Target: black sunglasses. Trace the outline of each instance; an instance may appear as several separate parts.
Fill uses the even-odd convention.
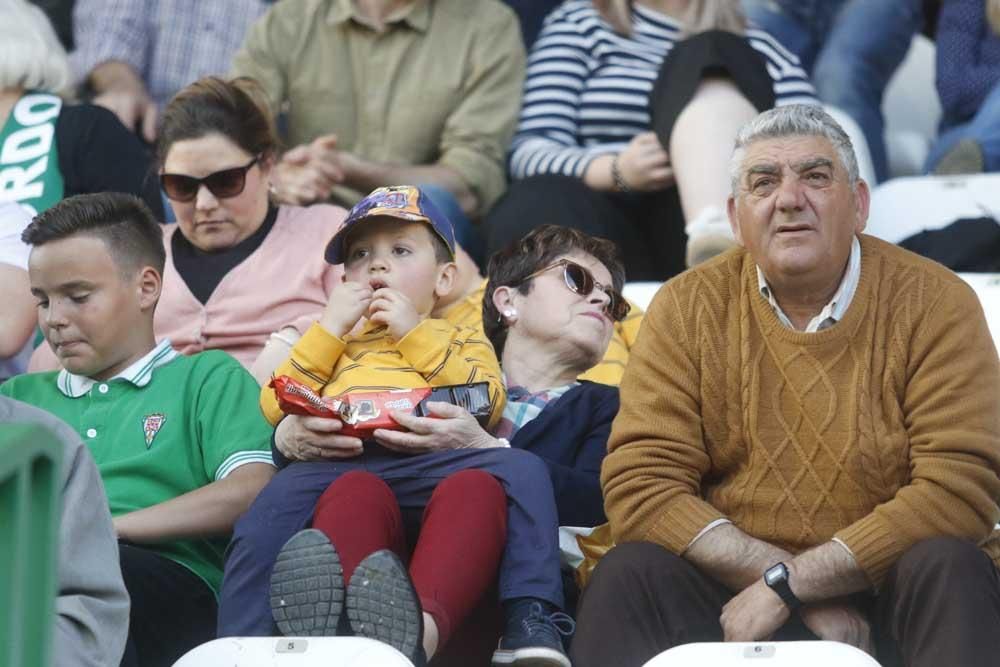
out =
[[[234,197],[242,193],[245,187],[247,172],[259,161],[260,156],[256,156],[245,166],[232,168],[215,172],[201,178],[197,178],[185,175],[164,173],[160,175],[161,186],[167,197],[171,200],[186,203],[194,200],[203,183],[215,197],[222,199]]]
[[[529,275],[511,286],[515,287],[554,268],[563,266],[563,279],[568,289],[582,296],[588,296],[596,288],[608,295],[609,299],[604,308],[604,313],[613,321],[623,321],[628,314],[631,307],[621,294],[611,287],[598,283],[588,269],[570,260],[562,259]]]

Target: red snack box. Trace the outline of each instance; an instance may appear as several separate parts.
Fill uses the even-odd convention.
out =
[[[272,378],[270,385],[275,391],[279,406],[285,414],[326,417],[336,417],[345,424],[340,434],[362,438],[369,437],[375,429],[405,430],[389,416],[389,410],[399,410],[413,413],[419,403],[431,393],[431,388],[352,393],[338,397],[323,397],[306,385],[286,376]]]
[[[357,392],[336,397],[323,397],[308,386],[286,376],[272,378],[270,386],[274,388],[280,409],[287,414],[338,418],[345,424],[340,434],[367,439],[375,429],[404,430],[388,413],[392,410],[405,411],[422,417],[431,416],[423,403],[428,400],[448,402],[464,407],[485,426],[490,413],[490,404],[487,382],[464,385],[453,385],[430,388],[391,390],[372,392]]]

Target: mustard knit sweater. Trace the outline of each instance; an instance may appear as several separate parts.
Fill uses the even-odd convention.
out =
[[[796,553],[838,536],[876,585],[899,556],[918,540],[939,535],[963,536],[982,544],[997,561],[1000,541],[989,538],[1000,515],[1000,366],[980,303],[972,289],[944,267],[872,237],[861,236],[862,262],[858,289],[844,318],[830,329],[808,334],[785,328],[759,292],[754,262],[744,250],[732,251],[665,284],[650,306],[621,387],[621,408],[614,425],[602,474],[607,513],[617,541],[653,541],[679,555],[712,520],[727,517],[748,534]]]

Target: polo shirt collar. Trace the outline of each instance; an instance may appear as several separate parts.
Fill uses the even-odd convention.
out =
[[[430,0],[415,0],[407,6],[388,17],[386,24],[405,23],[410,27],[420,32],[425,32],[430,28],[431,14]],[[326,18],[329,24],[341,24],[353,19],[363,25],[368,25],[360,16],[353,0],[334,0]]]
[[[815,332],[832,325],[841,320],[845,314],[852,301],[860,279],[861,257],[861,248],[857,235],[853,239],[848,264],[840,285],[830,301],[819,314],[810,321],[805,330],[807,332]],[[767,300],[784,325],[790,328],[794,328],[790,320],[777,303],[762,271],[758,264],[756,268],[760,294]]]
[[[169,339],[163,339],[154,349],[112,378],[108,382],[119,379],[127,381],[138,387],[144,387],[150,382],[153,370],[171,361],[179,355],[172,347]],[[56,380],[58,389],[66,396],[72,398],[78,398],[87,394],[98,381],[86,376],[72,374],[64,369],[59,372]]]

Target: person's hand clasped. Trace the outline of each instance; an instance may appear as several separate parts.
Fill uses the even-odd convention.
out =
[[[415,327],[420,323],[421,319],[409,298],[398,290],[383,287],[375,291],[370,302],[368,313],[368,318],[371,322],[386,326],[390,334],[396,341],[400,340]]]
[[[295,205],[306,205],[326,200],[331,196],[334,186],[344,182],[345,176],[340,160],[340,153],[336,150],[337,139],[335,135],[324,135],[307,144],[298,146],[285,153],[278,162],[272,176],[272,183],[280,201]]]
[[[763,580],[759,580],[732,598],[724,607],[720,620],[726,642],[749,642],[767,639],[789,619],[790,612],[780,597],[765,584]]]
[[[641,192],[651,192],[665,189],[674,183],[674,173],[667,153],[654,132],[644,132],[635,136],[617,157],[619,174],[629,190]]]
[[[873,649],[870,624],[867,619],[858,609],[846,602],[833,600],[828,602],[808,605],[800,609],[800,615],[805,625],[818,637],[823,640],[836,641],[854,646],[873,655]]]
[[[483,429],[472,415],[462,407],[443,402],[427,402],[428,409],[435,417],[420,417],[397,411],[390,412],[393,419],[408,431],[395,431],[384,429],[376,429],[373,434],[374,439],[385,447],[401,453],[414,454],[469,448],[490,448],[498,446],[498,441]]]
[[[350,458],[360,455],[363,450],[363,442],[358,438],[339,434],[343,427],[341,420],[332,418],[292,415],[288,415],[277,426],[275,434],[275,446],[288,459],[298,461],[319,461]]]
[[[347,334],[369,310],[373,299],[373,291],[369,285],[355,282],[346,281],[337,285],[332,289],[328,298],[328,302],[320,321],[320,325],[328,332],[340,338]]]

